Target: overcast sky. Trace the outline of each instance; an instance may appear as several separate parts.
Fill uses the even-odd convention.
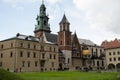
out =
[[[48,14],[50,19],[49,21],[52,32],[53,33],[57,34],[57,33],[59,30],[59,22],[60,22],[62,18],[64,13],[65,13],[67,18],[70,23],[70,28],[73,34],[76,31],[78,37],[81,38],[85,39],[89,39],[95,43],[97,44],[101,44],[102,41],[107,40],[112,40],[115,38],[116,38],[120,39],[120,0],[45,0],[44,2],[47,9],[47,14]],[[14,36],[18,33],[20,33],[26,35],[34,35],[33,31],[34,31],[35,26],[36,22],[36,17],[39,12],[39,8],[41,4],[42,0],[0,0],[0,40],[6,39]]]

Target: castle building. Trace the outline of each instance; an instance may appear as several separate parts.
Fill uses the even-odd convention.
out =
[[[59,24],[59,27],[58,34],[55,34],[51,33],[51,31],[49,23],[49,18],[46,14],[46,8],[43,2],[40,7],[39,14],[36,19],[37,22],[35,26],[34,35],[36,36],[31,36],[23,35],[18,33],[15,37],[0,41],[0,67],[11,71],[20,71],[18,72],[25,71],[54,71],[59,70],[74,69],[88,69],[92,70],[105,69],[106,65],[104,52],[104,48],[97,45],[91,41],[86,39],[82,39],[78,38],[76,33],[72,34],[72,33],[70,30],[70,23],[66,17],[66,15],[64,14],[62,19]]]
[[[101,45],[101,46],[105,48],[105,52],[106,58],[107,68],[110,69],[120,69],[120,40],[116,39],[112,41],[103,41]]]

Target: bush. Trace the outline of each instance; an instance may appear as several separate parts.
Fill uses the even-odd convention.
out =
[[[120,75],[118,75],[116,80],[120,80]]]
[[[14,73],[12,73],[2,69],[0,69],[0,80],[23,80],[21,77]]]

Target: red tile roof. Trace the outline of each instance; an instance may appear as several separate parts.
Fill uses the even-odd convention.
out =
[[[106,41],[103,41],[101,45],[103,47],[106,49],[111,48],[115,48],[120,47],[120,40],[116,38],[114,41],[108,41],[110,42]]]

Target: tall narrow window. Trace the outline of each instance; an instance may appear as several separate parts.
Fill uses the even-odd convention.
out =
[[[3,54],[1,52],[1,58],[3,58]]]
[[[45,53],[42,53],[42,59],[46,58],[45,57]]]
[[[25,67],[25,61],[22,61],[22,67]]]
[[[10,57],[14,56],[13,55],[12,51],[10,54]]]
[[[30,55],[30,52],[27,52],[27,56],[29,59]]]
[[[28,44],[28,48],[30,48],[30,44]]]
[[[34,51],[33,56],[33,58],[36,58],[36,53]]]
[[[30,61],[28,61],[28,67],[30,67]]]
[[[40,22],[38,20],[38,26]]]
[[[51,63],[52,67],[54,67],[54,62]]]
[[[54,53],[56,50],[56,48],[54,48]]]
[[[50,46],[50,51],[52,51],[52,48]]]
[[[36,49],[36,45],[34,45],[34,49]]]
[[[99,61],[97,61],[97,66],[99,66]]]
[[[114,55],[117,53],[113,52],[113,56]]]
[[[114,58],[114,61],[116,61],[116,58]]]
[[[112,61],[112,58],[109,58],[109,61]]]
[[[23,43],[20,43],[20,47],[23,47]]]
[[[1,46],[1,49],[3,49],[3,43]]]
[[[119,55],[120,53],[118,50],[117,54]]]
[[[68,57],[68,65],[70,63],[70,59]]]
[[[102,61],[102,66],[104,66],[104,61]]]
[[[62,41],[61,40],[60,45],[62,45]]]
[[[118,61],[120,61],[120,57],[118,57]]]
[[[13,43],[11,43],[11,47],[13,47]]]
[[[56,55],[54,53],[54,59],[56,59]]]
[[[39,66],[38,65],[38,61],[35,61],[35,67]]]
[[[20,51],[20,57],[23,57],[23,53],[24,52]]]
[[[98,53],[98,49],[96,49],[96,57]]]
[[[52,59],[52,54],[50,54],[50,59]]]
[[[109,52],[109,55],[111,55],[111,52]]]

